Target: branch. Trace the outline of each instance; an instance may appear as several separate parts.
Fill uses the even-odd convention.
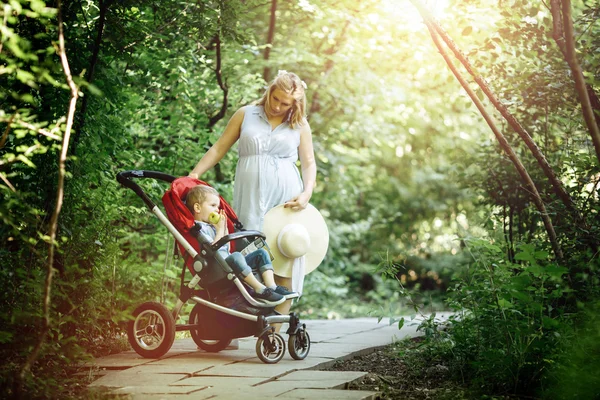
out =
[[[584,224],[583,219],[576,207],[570,195],[565,189],[563,184],[555,174],[552,168],[539,148],[525,129],[508,110],[496,97],[489,87],[486,81],[477,73],[476,73],[465,55],[461,52],[453,41],[441,26],[435,20],[424,6],[417,0],[410,0],[417,8],[428,26],[432,26],[459,60],[473,78],[495,107],[526,144],[549,180],[555,192],[575,219],[582,224]]]
[[[546,210],[545,206],[535,185],[524,166],[504,136],[498,129],[490,116],[477,96],[458,71],[443,48],[439,39],[437,29],[430,19],[424,17],[424,21],[437,48],[452,72],[470,97],[491,129],[503,150],[508,156],[517,170],[519,174],[531,191],[532,198],[541,216],[557,260],[562,261],[563,255],[561,248],[558,242],[555,230]],[[411,0],[416,6],[416,0]],[[416,7],[421,11],[420,5]]]
[[[6,166],[10,165],[18,161],[23,161],[27,162],[28,161],[26,157],[30,155],[35,150],[39,149],[42,146],[38,143],[34,144],[28,148],[21,154],[13,158],[6,161],[0,161],[0,171],[4,170]]]
[[[99,14],[97,31],[93,49],[89,64],[88,70],[85,78],[87,83],[92,83],[96,65],[97,64],[103,36],[107,12],[112,2],[108,0],[100,0],[99,4],[100,6],[100,14]],[[75,131],[73,139],[72,153],[76,154],[78,143],[79,145],[80,135],[85,122],[85,115],[87,108],[88,100],[90,96],[88,95],[83,98]]]
[[[220,36],[217,33],[215,47],[216,45],[216,66],[215,71],[217,79],[218,84],[221,89],[223,93],[223,102],[221,108],[218,113],[210,118],[209,121],[208,128],[212,129],[217,122],[225,116],[226,111],[227,107],[228,95],[228,90],[227,86],[223,82],[222,72],[221,43]]]
[[[61,4],[61,0],[57,0],[58,18],[58,29],[59,41],[57,52],[60,58],[64,74],[70,90],[71,97],[67,117],[65,133],[63,137],[62,146],[59,158],[58,184],[56,196],[56,205],[50,221],[49,238],[48,245],[49,251],[47,265],[47,273],[44,287],[43,308],[44,319],[37,343],[19,372],[15,380],[16,389],[15,391],[18,396],[21,392],[22,384],[26,374],[30,371],[31,367],[37,359],[51,325],[50,316],[50,306],[52,282],[54,271],[53,265],[54,261],[55,243],[57,228],[57,222],[62,207],[65,171],[65,166],[71,132],[77,101],[79,94],[77,87],[73,81],[65,49]]]
[[[185,8],[178,13],[173,19],[159,27],[151,33],[146,35],[144,38],[135,41],[130,43],[125,46],[124,46],[122,50],[125,50],[137,44],[142,41],[144,41],[150,38],[155,34],[157,33],[161,33],[168,27],[173,23],[177,21],[179,16],[188,10],[189,4],[186,4]]]
[[[8,137],[8,135],[10,131],[11,125],[16,115],[16,113],[12,115],[7,122],[7,126],[1,138],[0,139],[0,149],[4,147]]]
[[[571,69],[575,83],[575,87],[579,97],[585,122],[588,128],[596,153],[597,158],[600,164],[600,128],[596,122],[588,93],[582,71],[576,56],[575,47],[574,31],[571,10],[571,4],[570,0],[561,0],[564,32],[565,36],[566,54],[566,59]]]
[[[560,2],[562,0],[551,0],[551,6],[550,8],[552,16],[553,24],[553,29],[552,36],[560,50],[563,55],[566,59],[566,48],[564,36],[564,32],[561,13]]]
[[[29,129],[33,131],[38,132],[37,133],[59,141],[63,138],[53,133],[52,132],[42,128],[39,128],[30,123],[23,121],[17,121],[16,124]]]
[[[319,111],[321,107],[319,103],[322,83],[327,81],[327,79],[331,73],[335,65],[335,64],[332,58],[329,58],[325,63],[325,69],[321,75],[321,78],[313,91],[313,95],[309,109],[309,114]],[[345,24],[341,31],[339,38],[331,47],[324,51],[324,54],[331,56],[338,52],[342,45],[345,40],[346,34],[351,22],[350,19],[347,19]]]
[[[2,179],[9,188],[14,192],[16,192],[16,190],[12,184],[8,180],[4,173],[0,173],[0,179]]]
[[[2,27],[6,29],[7,25],[8,14],[10,14],[5,11],[7,10],[4,10],[3,15],[4,18],[3,19]],[[2,52],[3,48],[3,44],[4,34],[0,35],[0,55]],[[3,32],[3,29],[2,30]]]

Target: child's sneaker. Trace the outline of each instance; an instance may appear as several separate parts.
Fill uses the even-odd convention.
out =
[[[284,296],[280,294],[275,292],[274,290],[269,288],[265,288],[262,293],[254,292],[256,293],[252,296],[259,299],[263,299],[270,302],[280,302],[283,298],[284,300]]]
[[[281,286],[276,286],[275,290],[274,288],[275,293],[279,294],[283,296],[287,299],[291,299],[299,297],[299,293],[291,291],[289,291],[287,287]]]

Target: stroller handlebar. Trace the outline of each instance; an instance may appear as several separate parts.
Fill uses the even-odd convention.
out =
[[[123,171],[118,173],[116,177],[117,181],[122,185],[134,191],[144,202],[149,208],[151,211],[155,206],[155,205],[138,184],[137,184],[129,178],[148,178],[160,180],[170,183],[174,181],[176,177],[162,172],[141,170],[132,170],[128,171]]]
[[[243,231],[235,232],[224,236],[210,247],[215,251],[216,251],[225,244],[231,241],[244,238],[258,238],[267,239],[263,232],[252,230],[245,230]]]

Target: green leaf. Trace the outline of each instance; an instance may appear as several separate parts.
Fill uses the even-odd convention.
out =
[[[463,36],[467,36],[467,35],[471,34],[473,29],[472,26],[469,26],[464,29],[463,28],[462,34]]]
[[[559,280],[564,274],[568,273],[568,269],[565,267],[563,267],[553,264],[546,267],[546,273],[552,278]]]
[[[541,277],[544,273],[544,268],[539,266],[540,265],[531,265],[525,269],[525,271],[530,273],[534,276],[537,277]]]
[[[558,327],[560,325],[558,321],[555,319],[545,316],[542,317],[542,322],[545,327],[552,328]]]
[[[501,308],[506,309],[510,308],[514,308],[514,305],[509,301],[505,299],[499,299],[498,302],[498,304]]]
[[[398,328],[400,331],[404,325],[404,323],[405,321],[403,316],[398,322]]]

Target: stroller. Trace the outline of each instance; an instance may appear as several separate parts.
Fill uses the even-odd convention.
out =
[[[170,311],[160,302],[145,302],[136,308],[127,330],[129,343],[138,354],[146,358],[159,358],[169,351],[175,339],[175,332],[189,330],[192,338],[198,347],[208,352],[218,352],[226,348],[232,339],[250,336],[257,336],[256,353],[260,360],[268,364],[280,362],[285,353],[285,341],[271,324],[288,323],[288,351],[293,359],[302,360],[308,355],[310,348],[310,339],[305,326],[294,313],[283,315],[275,311],[273,304],[251,297],[246,287],[216,251],[229,241],[237,252],[249,245],[259,247],[266,245],[264,234],[258,231],[246,231],[229,205],[221,197],[221,205],[227,216],[227,223],[230,233],[213,245],[200,231],[201,225],[195,222],[184,202],[188,190],[197,185],[207,183],[188,177],[177,178],[162,172],[134,170],[117,173],[116,179],[122,185],[134,191],[174,236],[185,261],[181,275],[180,293],[174,309]],[[162,198],[167,216],[152,201],[137,183],[131,179],[149,178],[172,184]],[[189,316],[189,323],[177,325],[175,322],[182,308],[191,299],[195,304]],[[186,268],[192,273],[192,279],[187,283],[185,279]]]

